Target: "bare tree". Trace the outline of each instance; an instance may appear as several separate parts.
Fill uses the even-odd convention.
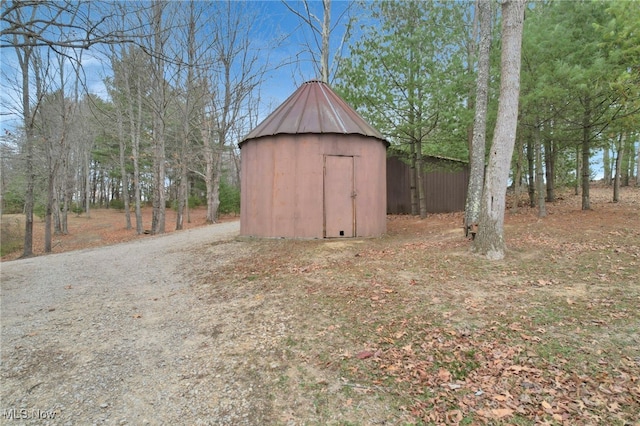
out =
[[[120,172],[122,183],[122,195],[125,214],[125,226],[127,230],[132,229],[130,206],[129,181],[129,174],[127,171],[127,164],[126,159],[127,147],[124,123],[125,117],[124,118],[123,108],[119,107],[115,107],[115,116],[119,145],[119,160]],[[139,205],[139,200],[137,204]]]
[[[115,43],[127,41],[126,33],[122,30],[114,32],[104,31],[105,25],[114,15],[107,12],[108,3],[94,0],[5,0],[3,4],[0,20],[5,24],[0,31],[0,48],[30,48],[45,47],[54,51],[58,54],[64,55],[64,49],[87,49],[94,45],[102,43]]]
[[[490,259],[503,259],[505,250],[504,231],[504,218],[507,186],[513,150],[515,144],[518,114],[522,38],[525,4],[525,0],[504,0],[502,4],[502,38],[501,81],[498,111],[498,117],[495,128],[483,193],[478,233],[474,241],[474,250]]]
[[[214,64],[207,62],[206,53],[212,41],[209,40],[208,25],[202,22],[208,20],[205,12],[196,2],[190,1],[186,13],[181,50],[186,50],[186,57],[182,59],[182,52],[175,52],[176,61],[179,61],[177,75],[180,80],[177,84],[178,89],[181,94],[179,107],[180,113],[180,140],[177,158],[177,205],[176,230],[183,229],[184,216],[189,210],[189,177],[190,165],[195,159],[193,154],[194,142],[197,137],[196,133],[198,121],[201,117],[204,100],[208,97],[206,91],[207,86],[200,85],[198,77],[202,69],[212,68]],[[207,29],[207,35],[203,37],[203,29]]]
[[[28,31],[15,31],[3,30],[0,47],[14,47],[20,70],[21,78],[21,113],[25,136],[24,147],[25,172],[26,178],[25,204],[24,208],[25,216],[25,233],[22,257],[28,257],[33,255],[33,228],[34,186],[35,177],[34,168],[34,157],[35,117],[42,93],[40,86],[39,72],[35,73],[36,97],[33,101],[31,97],[32,93],[31,71],[35,63],[36,40],[46,31],[46,27],[42,28],[32,28]],[[29,11],[23,9],[17,4],[7,5],[2,14],[2,20],[10,23],[10,28],[29,28],[29,23],[35,20],[38,8],[34,7]],[[30,11],[30,16],[24,15]],[[11,42],[5,42],[9,37]]]
[[[107,87],[111,98],[115,116],[110,118],[116,122],[119,145],[119,161],[123,187],[128,185],[127,158],[130,158],[130,163],[132,170],[133,198],[137,233],[140,234],[144,231],[141,207],[141,170],[140,161],[143,148],[143,129],[147,127],[146,118],[146,104],[143,99],[145,94],[149,92],[150,77],[147,71],[149,67],[148,56],[139,48],[133,45],[127,45],[119,48],[111,47],[110,62],[114,77],[107,79]],[[123,189],[124,205],[128,230],[130,226],[128,191]]]
[[[45,143],[47,171],[46,179],[47,183],[45,215],[45,235],[44,248],[46,253],[51,252],[52,248],[52,220],[56,219],[56,232],[61,232],[61,227],[59,221],[60,204],[58,188],[64,179],[61,175],[65,175],[64,162],[69,150],[68,134],[71,117],[71,103],[65,94],[67,87],[67,79],[64,71],[66,59],[66,55],[57,55],[57,73],[59,78],[57,90],[44,99],[48,100],[42,104],[38,115],[39,133]]]
[[[340,62],[342,47],[349,34],[351,21],[347,22],[340,45],[335,54],[332,68],[330,62],[330,41],[331,35],[337,27],[343,17],[341,15],[337,20],[336,25],[331,26],[331,0],[322,0],[322,6],[323,14],[321,18],[311,11],[308,0],[303,0],[302,3],[304,10],[302,11],[283,0],[283,4],[307,26],[311,31],[314,47],[308,39],[306,42],[306,50],[310,54],[319,79],[328,84],[332,74],[337,68]],[[348,13],[351,7],[351,4],[345,9],[344,14]]]
[[[86,217],[90,219],[90,202],[91,152],[95,145],[96,138],[99,132],[95,117],[95,108],[92,107],[97,100],[95,96],[87,95],[79,98],[81,92],[77,92],[77,101],[79,110],[75,117],[72,127],[72,131],[76,142],[73,147],[72,155],[75,168],[70,166],[68,179],[73,179],[75,187],[67,189],[76,193],[68,193],[67,201],[76,203],[73,209],[78,215],[83,210]],[[72,199],[76,197],[75,201]]]
[[[3,24],[0,30],[0,48],[14,48],[18,62],[22,81],[21,88],[21,114],[25,136],[24,150],[26,183],[25,202],[25,233],[23,257],[30,257],[33,253],[33,229],[34,183],[35,178],[33,158],[34,152],[34,122],[42,94],[39,75],[34,66],[34,52],[40,48],[48,50],[56,55],[68,56],[64,49],[86,49],[97,43],[112,43],[124,40],[124,31],[102,32],[103,24],[112,17],[107,13],[96,13],[96,8],[103,6],[101,2],[66,0],[57,1],[9,0],[3,2],[0,20]],[[33,91],[35,84],[35,99]]]
[[[153,207],[151,233],[156,234],[161,234],[165,232],[166,203],[165,182],[166,173],[165,164],[165,136],[168,103],[167,90],[167,81],[165,77],[165,57],[169,34],[168,27],[164,13],[167,3],[160,0],[155,0],[152,4],[152,14],[151,18],[152,26],[152,35],[149,48],[151,53],[151,74],[153,81],[150,99],[152,108],[153,178],[154,182],[152,203]]]
[[[70,97],[70,105],[68,129],[68,142],[63,153],[58,193],[62,203],[59,210],[54,210],[54,215],[59,217],[55,220],[56,225],[55,232],[62,234],[68,234],[68,213],[72,206],[73,198],[78,188],[78,177],[77,172],[82,166],[81,154],[84,149],[91,149],[86,145],[93,145],[94,135],[90,121],[87,116],[88,111],[86,107],[89,96],[82,98],[81,78],[81,67],[73,66],[73,88]],[[77,54],[79,55],[77,63],[82,63],[83,49]]]
[[[207,190],[207,223],[215,223],[218,217],[220,179],[222,175],[222,157],[225,150],[229,149],[232,135],[240,133],[239,129],[247,125],[250,115],[247,107],[253,93],[263,80],[267,64],[261,61],[261,52],[253,47],[253,39],[251,34],[253,19],[247,19],[246,10],[242,4],[234,2],[217,3],[221,8],[218,12],[219,22],[212,30],[213,43],[211,47],[212,63],[217,63],[219,67],[209,69],[208,84],[210,96],[207,102],[200,127],[203,143],[203,154],[205,161],[204,173],[200,173],[204,178]]]

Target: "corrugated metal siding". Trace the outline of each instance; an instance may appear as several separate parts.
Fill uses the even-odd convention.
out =
[[[428,213],[440,213],[464,211],[469,177],[469,167],[463,163],[457,164],[456,170],[449,170],[452,165],[451,161],[437,158],[431,157],[425,160],[427,170],[424,176]],[[411,214],[410,170],[409,166],[396,157],[387,157],[387,214]]]
[[[386,146],[380,141],[360,135],[309,135],[279,135],[246,141],[241,151],[242,168],[241,172],[242,188],[241,194],[240,235],[262,237],[307,238],[323,238],[325,213],[327,208],[325,197],[325,158],[329,156],[348,157],[353,163],[353,178],[337,182],[345,184],[344,189],[335,184],[332,189],[341,192],[346,202],[353,206],[355,217],[355,237],[372,237],[386,233]]]
[[[313,81],[304,84],[247,136],[239,145],[241,149],[241,235],[265,237],[314,238],[341,236],[369,237],[382,235],[386,230],[386,150],[389,144],[380,133],[363,120],[359,115],[324,83]],[[331,167],[347,156],[352,168],[326,170],[328,156]],[[348,228],[340,215],[347,215]],[[332,193],[327,194],[326,183]]]
[[[292,95],[246,136],[244,140],[240,142],[240,146],[248,140],[281,134],[357,134],[373,137],[386,142],[381,133],[370,125],[326,84],[320,81],[309,81],[300,86]]]
[[[410,195],[409,166],[396,157],[387,157],[387,214],[411,214],[411,199]]]

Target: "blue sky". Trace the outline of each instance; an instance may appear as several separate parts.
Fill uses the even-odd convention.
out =
[[[277,68],[273,68],[267,75],[261,88],[262,102],[259,120],[263,119],[290,95],[301,83],[319,77],[307,51],[309,45],[315,49],[315,39],[312,31],[279,0],[246,1],[247,15],[257,14],[259,18],[255,26],[255,32],[252,36],[258,45],[271,46],[278,40],[277,47],[269,49],[267,53],[272,64],[281,64]],[[1,74],[0,79],[0,132],[20,126],[20,117],[15,114],[19,109],[16,105],[21,96],[12,82],[17,80],[17,63],[14,50],[10,48],[0,49]],[[101,47],[84,52],[82,59],[88,91],[103,98],[107,97],[103,79],[111,74],[108,64],[100,53]],[[350,16],[359,16],[356,3],[343,0],[333,0],[331,25],[334,29],[331,35],[331,49],[330,66],[341,42]],[[323,15],[322,1],[310,1],[308,3],[312,14],[321,19]],[[287,0],[287,4],[303,13],[302,3],[295,0]],[[602,170],[599,160],[594,169],[600,167],[599,175]],[[348,50],[344,49],[343,54],[348,54]]]
[[[318,77],[309,54],[305,52],[307,45],[316,46],[313,32],[279,0],[246,1],[247,15],[257,14],[259,18],[255,26],[255,32],[252,36],[258,45],[271,46],[279,39],[277,48],[271,48],[267,51],[271,64],[281,64],[268,73],[261,89],[263,101],[262,118],[283,101],[302,83]],[[17,61],[14,50],[10,48],[0,49],[0,64],[1,68],[0,81],[0,130],[10,129],[20,125],[17,103],[20,97],[16,84],[19,80]],[[104,78],[112,74],[102,52],[105,48],[97,47],[83,53],[82,62],[88,91],[103,98],[107,99]],[[332,0],[332,27],[335,27],[331,40],[331,61],[341,41],[349,16],[344,11],[350,7],[355,11],[355,6],[351,2],[340,0]],[[322,1],[309,1],[310,11],[322,20],[323,14]],[[288,4],[297,10],[304,11],[302,3],[294,0],[287,0]]]
[[[316,48],[316,41],[313,31],[294,14],[279,0],[265,1],[249,1],[248,6],[255,5],[256,9],[264,12],[264,18],[255,29],[261,33],[258,37],[266,35],[276,38],[284,38],[279,47],[268,52],[275,65],[280,61],[285,64],[268,73],[265,83],[261,89],[266,110],[273,110],[298,88],[302,83],[319,77],[310,55],[307,51],[309,47]],[[333,72],[333,60],[339,48],[351,15],[357,12],[357,4],[342,0],[333,0],[331,4],[331,23],[332,31],[330,41],[330,68]],[[321,1],[308,1],[310,12],[322,20],[323,10]],[[299,11],[304,11],[301,2],[286,0],[289,5]],[[344,48],[342,54],[348,54],[348,49]],[[319,35],[316,35],[319,44]],[[319,59],[319,50],[316,57]]]

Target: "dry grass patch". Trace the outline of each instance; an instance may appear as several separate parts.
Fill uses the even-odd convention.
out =
[[[396,216],[389,217],[387,234],[381,238],[307,241],[241,239],[209,247],[194,247],[192,276],[198,281],[193,290],[215,312],[223,309],[234,324],[211,324],[205,331],[220,340],[229,332],[238,344],[229,355],[246,358],[242,360],[261,381],[268,403],[265,409],[273,424],[341,425],[360,424],[481,424],[634,425],[640,406],[640,188],[622,188],[622,203],[609,203],[611,189],[592,188],[592,211],[580,211],[580,197],[562,193],[562,200],[548,205],[549,217],[538,219],[535,210],[523,207],[506,213],[506,235],[509,251],[505,260],[491,263],[471,253],[470,242],[462,237],[462,214],[430,215],[426,220]],[[96,211],[92,219],[73,218],[70,235],[57,237],[54,252],[146,237],[124,229],[123,213]],[[222,249],[233,252],[236,260],[221,267],[214,262]],[[194,211],[194,227],[205,220]]]
[[[519,214],[507,214],[508,257],[503,262],[488,262],[469,252],[470,243],[462,237],[461,214],[435,215],[423,220],[407,217],[390,217],[387,236],[365,240],[313,241],[247,240],[254,254],[250,263],[237,263],[218,273],[228,279],[221,286],[231,286],[240,292],[255,288],[275,299],[286,300],[278,314],[288,318],[286,335],[276,349],[285,368],[278,372],[273,408],[288,413],[280,422],[297,421],[308,424],[485,424],[633,424],[640,409],[640,238],[640,195],[637,189],[624,192],[625,204],[596,203],[592,212],[581,212],[576,206],[579,197],[565,196],[565,200],[549,206],[550,217],[538,220],[534,210],[521,208]]]

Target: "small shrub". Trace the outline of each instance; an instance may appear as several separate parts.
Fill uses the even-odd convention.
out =
[[[196,196],[190,196],[189,199],[189,208],[195,208],[203,205],[207,202],[201,198]]]
[[[23,213],[24,207],[24,194],[20,192],[12,190],[7,190],[3,195],[3,213],[8,214],[18,214]]]
[[[230,185],[226,182],[223,179],[220,183],[220,198],[219,213],[222,214],[231,214],[229,213],[239,214],[240,210],[240,191],[237,187]]]
[[[45,205],[40,203],[36,203],[33,209],[33,211],[34,215],[35,215],[42,220],[44,220],[46,213],[46,207]]]
[[[204,204],[205,202],[199,197],[194,196],[190,196],[188,200],[188,207],[191,209],[198,207]],[[171,201],[171,205],[170,207],[175,211],[179,210],[178,209],[178,200],[173,200]]]
[[[16,218],[10,219],[4,217],[0,225],[0,241],[2,242],[0,245],[0,257],[23,249],[24,237],[24,230],[20,220]]]
[[[77,215],[79,215],[84,212],[84,208],[80,205],[77,203],[73,203],[71,207],[71,211]]]
[[[114,199],[110,201],[109,206],[111,208],[119,210],[124,210],[124,200],[118,199]]]

